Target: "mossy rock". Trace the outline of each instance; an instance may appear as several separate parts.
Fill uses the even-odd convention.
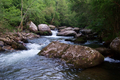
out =
[[[28,43],[28,40],[23,38],[20,40],[24,42],[24,43]]]
[[[27,50],[27,49],[24,45],[16,43],[17,42],[13,42],[11,46],[13,46],[11,47],[17,50]]]
[[[0,52],[3,51],[5,51],[1,46],[0,48]]]
[[[86,37],[79,37],[74,40],[72,41],[75,43],[83,43],[87,42],[87,41]]]
[[[43,31],[39,31],[38,33],[37,31],[37,34],[42,35],[52,35],[52,33],[47,31],[41,32]]]
[[[59,58],[65,61],[67,62],[65,63],[72,64],[74,65],[74,68],[86,68],[95,66],[101,64],[104,60],[104,56],[94,49],[91,48],[86,46],[74,45],[67,44],[58,42],[59,41],[55,41],[51,43],[40,51],[38,54],[38,55],[42,55],[46,56],[50,58]]]

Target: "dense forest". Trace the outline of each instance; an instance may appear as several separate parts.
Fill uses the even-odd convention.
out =
[[[119,29],[120,23],[120,0],[1,0],[0,3],[0,26],[3,28],[8,28],[12,29],[18,27],[16,26],[21,26],[19,27],[22,31],[23,28],[25,28],[26,24],[28,21],[32,21],[37,25],[41,23],[50,24],[57,26],[68,26],[84,28],[88,28],[92,29],[98,33],[100,37],[101,37],[105,40],[113,39],[115,37],[120,35],[120,27]]]

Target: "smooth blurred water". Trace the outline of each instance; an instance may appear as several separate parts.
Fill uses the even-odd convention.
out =
[[[70,39],[74,37],[70,37],[56,36],[57,31],[53,31],[52,30],[53,34],[52,36],[41,36],[41,38],[39,38],[33,39],[28,41],[30,42],[26,44],[28,50],[18,51],[5,53],[1,53],[0,56],[0,80],[120,80],[120,76],[119,78],[120,72],[120,60],[115,60],[111,58],[107,57],[104,59],[104,63],[98,66],[83,70],[79,69],[80,70],[73,69],[69,69],[69,67],[64,62],[59,59],[47,58],[46,57],[37,55],[41,50],[43,48],[48,45],[51,41],[59,41],[63,43],[71,44],[75,44],[74,43],[67,41],[64,40],[66,39]],[[88,42],[83,45],[97,43],[94,41],[88,41]],[[78,43],[77,45],[79,45]]]

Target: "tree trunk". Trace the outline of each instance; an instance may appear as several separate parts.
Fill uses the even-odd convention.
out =
[[[20,24],[18,28],[18,32],[19,30],[22,31],[23,29],[23,11],[22,13],[23,9],[23,0],[21,0],[21,20]]]
[[[26,15],[30,7],[31,7],[35,0],[32,0],[34,1],[30,4],[32,5],[29,5],[29,6],[23,16],[23,0],[21,0],[21,20],[18,30],[23,31],[23,22]]]
[[[54,12],[53,17],[51,22],[51,26],[53,23],[55,14]]]

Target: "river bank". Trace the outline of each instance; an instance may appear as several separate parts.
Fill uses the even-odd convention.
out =
[[[20,50],[24,50],[28,49],[25,47],[25,43],[28,43],[28,39],[36,38],[40,37],[40,36],[33,33],[28,32],[30,33],[26,32],[5,32],[7,33],[2,34],[4,33],[1,33],[0,38],[0,51],[9,51]]]

